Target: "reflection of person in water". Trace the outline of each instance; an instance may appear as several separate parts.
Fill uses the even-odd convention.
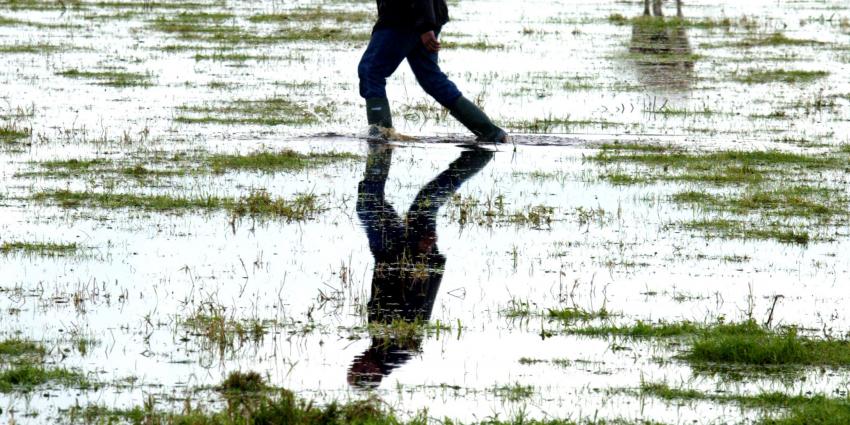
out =
[[[660,10],[660,1],[654,0],[653,8],[659,8],[654,17],[648,14],[648,0],[643,18],[633,19],[632,36],[630,44],[630,51],[638,56],[635,61],[639,81],[644,85],[661,88],[688,89],[693,80],[694,58],[687,34],[686,27],[682,23],[681,3],[677,2],[677,17],[665,22]]]
[[[392,157],[392,147],[385,144],[370,146],[364,180],[359,184],[357,212],[368,237],[370,249],[375,261],[370,298],[367,305],[369,322],[388,324],[399,320],[409,322],[429,320],[443,275],[446,259],[437,249],[436,220],[438,211],[464,182],[479,172],[493,157],[493,152],[479,149],[466,150],[440,174],[420,190],[409,209],[406,218],[402,219],[385,199],[385,187]],[[411,358],[411,352],[419,349],[421,340],[401,344],[391,339],[373,337],[370,347],[353,361],[347,378],[351,384],[361,387],[377,387],[384,376]]]

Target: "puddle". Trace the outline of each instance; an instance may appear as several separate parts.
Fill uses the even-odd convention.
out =
[[[850,10],[843,2],[735,3],[685,2],[682,19],[644,20],[641,5],[618,2],[522,2],[485,1],[455,4],[443,40],[458,43],[441,54],[442,65],[463,90],[514,133],[514,144],[470,148],[464,131],[419,89],[406,66],[388,85],[399,131],[419,140],[371,146],[361,139],[365,119],[355,73],[373,4],[301,2],[295,22],[280,17],[289,5],[231,2],[110,6],[85,2],[63,10],[50,1],[0,5],[0,77],[3,82],[0,143],[0,341],[16,338],[43,344],[42,366],[80,372],[88,385],[55,382],[0,392],[0,423],[67,423],[71,406],[129,408],[151,402],[158,411],[181,412],[188,405],[218,410],[226,404],[214,389],[231,371],[258,371],[268,383],[319,403],[377,397],[405,418],[427,409],[429,417],[449,417],[468,423],[525,414],[534,418],[654,420],[661,422],[760,422],[765,411],[715,399],[670,400],[640,391],[642,383],[660,383],[710,394],[758,395],[768,391],[846,398],[846,366],[704,368],[684,359],[694,337],[644,338],[581,335],[577,329],[608,324],[741,322],[750,318],[778,330],[794,325],[802,338],[845,338],[848,272],[847,150]],[[217,154],[280,153],[288,149],[303,155],[304,165],[285,165],[278,157],[226,163]],[[16,364],[0,352],[0,373]],[[753,158],[738,151],[764,151],[777,155]],[[564,311],[579,318],[556,319],[551,311]],[[310,212],[298,210],[299,201],[310,198]]]

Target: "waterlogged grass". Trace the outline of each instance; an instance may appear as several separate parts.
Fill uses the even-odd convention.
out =
[[[480,50],[502,50],[506,48],[505,44],[491,42],[485,39],[473,40],[475,41],[452,40],[444,41],[441,46],[446,49],[457,49]]]
[[[0,341],[0,363],[2,363],[4,357],[8,358],[26,356],[42,356],[45,352],[44,347],[38,343],[14,338]]]
[[[342,152],[312,152],[302,153],[287,149],[277,151],[260,151],[244,154],[210,154],[193,152],[189,154],[177,154],[169,156],[143,154],[138,164],[135,159],[93,158],[76,158],[28,163],[36,168],[15,173],[15,177],[37,177],[54,178],[122,176],[128,176],[136,178],[163,177],[221,173],[233,170],[272,172],[288,171],[296,172],[341,162],[361,159],[358,155]]]
[[[642,174],[650,181],[664,180],[689,182],[694,181],[728,183],[751,183],[769,178],[779,179],[796,172],[837,171],[845,169],[848,158],[837,155],[820,155],[784,152],[780,151],[743,151],[733,150],[703,153],[661,148],[653,145],[647,150],[639,150],[632,147],[623,148],[619,145],[605,145],[591,160],[597,163],[608,166],[623,164],[632,164],[647,167],[649,172]]]
[[[594,127],[604,129],[615,127],[623,127],[622,123],[615,122],[604,120],[582,119],[573,119],[569,116],[562,117],[550,116],[543,118],[536,118],[529,120],[506,122],[504,125],[510,129],[524,132],[545,134],[558,130],[568,131],[575,128],[579,128]]]
[[[232,372],[223,383],[215,387],[225,401],[220,410],[194,409],[181,413],[173,413],[157,410],[153,401],[127,409],[114,409],[93,405],[85,407],[75,406],[65,412],[65,416],[89,423],[110,423],[128,421],[132,423],[214,425],[407,425],[427,425],[435,422],[425,410],[406,415],[407,419],[403,419],[377,397],[371,396],[365,399],[342,402],[319,403],[298,398],[292,391],[270,387],[258,372]],[[534,420],[521,412],[504,420],[494,417],[478,422],[461,422],[442,417],[439,422],[448,425],[624,425],[635,424],[652,425],[655,421],[615,419],[610,420],[588,419],[583,420],[557,419]],[[495,386],[490,390],[505,401],[522,402],[534,394],[534,388],[517,384]]]
[[[0,254],[5,255],[15,254],[41,256],[63,256],[75,254],[80,250],[80,246],[75,243],[32,242],[14,241],[7,241],[0,244]]]
[[[67,387],[86,388],[90,385],[86,378],[81,373],[62,368],[47,367],[42,363],[46,352],[44,346],[36,342],[17,339],[0,340],[0,394],[5,394],[13,392],[29,392],[43,385],[55,385]]]
[[[823,45],[825,43],[810,39],[799,39],[787,37],[784,33],[779,32],[775,32],[771,34],[763,36],[747,38],[740,41],[722,45],[722,47],[737,47],[742,48],[765,47],[798,46],[810,46]]]
[[[265,191],[259,190],[237,199],[212,196],[190,197],[175,195],[140,195],[136,194],[81,192],[60,190],[39,192],[30,197],[33,201],[54,203],[64,208],[77,208],[82,207],[112,209],[132,209],[153,212],[171,212],[204,211],[209,212],[217,210],[229,211],[236,218],[246,217],[261,218],[276,218],[291,221],[311,220],[327,209],[319,203],[318,195],[311,194],[300,194],[291,199],[273,197]]]
[[[702,331],[704,327],[698,324],[690,322],[681,322],[671,323],[661,322],[656,324],[639,321],[633,325],[614,325],[592,326],[584,326],[569,330],[571,333],[589,336],[620,336],[632,338],[661,338],[676,337],[696,334]]]
[[[720,215],[697,218],[680,224],[687,229],[700,231],[711,237],[763,240],[775,240],[785,243],[805,244],[814,239],[824,239],[829,227],[846,221],[850,213],[847,196],[842,188],[830,186],[829,173],[844,173],[849,159],[843,151],[816,155],[775,151],[725,151],[702,153],[687,152],[679,148],[651,145],[647,147],[619,144],[604,145],[591,160],[604,166],[601,179],[617,185],[647,184],[661,181],[699,184],[703,188],[678,192],[670,198],[673,202],[691,207],[699,213],[712,212]],[[795,180],[811,181],[812,176],[822,176],[818,185],[806,183],[787,184]],[[724,189],[717,193],[705,189],[706,184]]]
[[[549,309],[546,316],[551,319],[566,323],[571,323],[577,321],[581,321],[602,320],[610,318],[613,315],[604,308],[597,310],[586,310],[576,307],[568,307],[570,308]]]
[[[747,408],[757,408],[766,410],[774,413],[761,418],[758,423],[768,425],[796,425],[811,424],[836,425],[850,423],[850,399],[844,398],[830,398],[823,396],[814,396],[792,395],[776,392],[769,392],[749,395],[718,393],[706,393],[691,389],[672,388],[663,383],[643,383],[640,388],[640,394],[651,396],[664,400],[673,401],[708,401],[718,403],[734,403]]]
[[[61,190],[55,191],[46,191],[35,193],[31,199],[37,202],[53,202],[64,208],[88,207],[110,209],[120,209],[124,208],[158,212],[188,210],[211,210],[222,209],[232,205],[232,200],[213,196],[199,197],[187,197],[176,195],[141,195],[125,193],[103,193]]]
[[[267,217],[284,219],[288,221],[301,221],[313,219],[328,209],[319,202],[318,196],[314,194],[299,194],[290,200],[282,198],[272,198],[266,191],[256,191],[237,201],[232,210],[232,214],[237,218],[246,217],[263,218]]]
[[[778,70],[750,70],[746,74],[734,76],[735,80],[747,84],[756,84],[776,82],[787,83],[802,83],[811,82],[829,76],[829,72],[825,71],[786,70],[780,69]]]
[[[706,18],[688,18],[670,17],[638,16],[630,18],[618,13],[615,13],[608,16],[608,22],[619,26],[630,25],[635,25],[650,29],[662,30],[666,29],[681,28],[716,29],[729,29],[733,27],[743,27],[748,28],[753,26],[753,21],[748,18],[735,19],[726,17],[718,19]]]
[[[808,230],[797,225],[791,225],[775,221],[764,221],[757,223],[742,220],[723,218],[710,218],[706,219],[698,219],[685,222],[681,225],[686,229],[701,231],[708,237],[716,237],[725,239],[762,240],[773,240],[783,243],[805,245],[815,239]]]
[[[220,353],[240,347],[245,343],[254,342],[260,342],[272,327],[277,325],[272,321],[256,319],[238,319],[226,316],[226,308],[211,304],[205,304],[186,317],[178,318],[179,326],[192,337],[200,337],[217,349]]]
[[[417,320],[411,321],[396,319],[388,323],[378,322],[369,322],[365,329],[372,338],[382,340],[387,343],[391,342],[395,345],[413,350],[419,350],[421,341],[426,338],[439,338],[443,335],[455,332],[460,333],[461,329],[459,325],[455,327],[439,321],[433,321]]]
[[[41,365],[26,363],[22,364],[17,364],[0,371],[0,393],[21,392],[29,392],[42,385],[57,385],[65,387],[86,388],[90,385],[86,378],[81,373],[61,368],[47,368]]]
[[[299,171],[309,168],[322,166],[342,161],[360,159],[361,157],[355,154],[339,152],[329,152],[323,153],[313,152],[304,154],[287,149],[276,152],[256,152],[244,155],[234,154],[215,154],[208,157],[208,162],[214,171],[219,172],[227,170],[247,170],[268,172],[287,171]]]
[[[155,30],[173,35],[182,40],[197,42],[214,43],[220,46],[257,45],[268,45],[280,43],[303,41],[326,42],[361,42],[369,39],[370,33],[364,30],[355,30],[349,27],[339,25],[324,27],[317,24],[310,26],[299,25],[293,26],[283,26],[272,32],[246,29],[244,25],[238,23],[228,14],[219,14],[197,13],[192,12],[169,17],[159,17],[150,22],[150,27]],[[265,17],[256,19],[268,19],[270,23],[275,15],[257,15]]]
[[[613,326],[589,326],[570,329],[570,333],[592,336],[620,336],[634,338],[662,338],[678,337],[685,338],[690,346],[682,358],[692,363],[704,364],[709,363],[734,364],[764,366],[768,365],[781,366],[786,365],[850,366],[850,340],[815,339],[799,335],[795,328],[772,329],[762,326],[751,320],[739,323],[698,324],[689,322],[651,324],[640,321],[633,325]]]
[[[238,100],[215,104],[189,106],[185,105],[178,108],[179,114],[174,120],[181,123],[218,124],[232,125],[243,124],[268,125],[304,125],[315,124],[330,118],[333,111],[333,106],[322,105],[311,107],[294,101],[284,97],[277,96],[256,100]]]
[[[132,1],[84,0],[68,0],[64,1],[42,0],[10,0],[6,3],[11,10],[36,10],[40,11],[49,10],[65,10],[82,11],[100,9],[135,9],[143,11],[146,10],[173,10],[207,8],[217,3],[206,2],[180,1],[148,1],[144,0]]]
[[[147,87],[152,85],[152,75],[149,73],[138,73],[118,70],[89,71],[74,69],[71,69],[59,72],[58,71],[57,75],[75,79],[85,79],[97,81],[97,84],[112,87],[135,87],[133,86]]]
[[[46,43],[24,44],[26,43],[18,43],[14,44],[10,44],[0,45],[0,54],[44,54],[53,53],[62,50],[63,48],[57,45]]]
[[[842,190],[830,188],[798,185],[790,187],[780,187],[768,189],[759,188],[731,194],[720,194],[716,195],[698,191],[685,191],[673,195],[673,200],[679,203],[692,204],[701,208],[729,212],[742,215],[758,212],[766,216],[813,218],[820,220],[827,220],[838,217],[850,215],[848,208],[848,200]]]
[[[497,386],[492,390],[496,396],[504,400],[516,403],[531,398],[534,394],[534,388],[529,385],[523,385],[519,383],[513,383],[515,384],[507,385]]]
[[[257,14],[248,18],[249,21],[255,23],[294,23],[317,22],[328,21],[340,24],[365,23],[371,23],[375,18],[375,14],[371,12],[341,9],[337,10],[322,7],[306,8],[307,7],[294,9],[279,13]]]
[[[555,208],[544,205],[529,205],[516,209],[509,208],[504,201],[504,197],[500,195],[493,198],[480,199],[473,196],[463,197],[455,194],[449,202],[445,215],[461,225],[472,224],[487,227],[503,224],[510,224],[518,226],[526,226],[537,229],[549,228],[555,219]]]
[[[12,144],[28,138],[31,136],[31,129],[21,126],[13,121],[9,121],[0,125],[0,144]]]
[[[695,362],[726,363],[753,365],[799,365],[844,366],[850,365],[850,341],[842,340],[834,340],[812,339],[798,335],[795,329],[772,330],[761,326],[752,321],[735,324],[720,324],[708,328],[695,339],[691,350],[685,357],[688,361]]]

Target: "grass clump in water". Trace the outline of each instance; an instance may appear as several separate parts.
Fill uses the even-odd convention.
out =
[[[320,7],[311,8],[299,8],[290,10],[285,12],[253,15],[247,19],[254,23],[303,23],[307,22],[320,23],[323,21],[330,21],[336,23],[370,23],[374,18],[373,13],[361,11],[343,10],[337,10]]]
[[[319,106],[311,108],[283,97],[271,97],[266,99],[254,100],[237,100],[218,104],[189,106],[182,106],[177,109],[182,113],[174,119],[181,123],[218,124],[232,125],[237,124],[276,125],[305,125],[318,123],[322,119],[329,119],[334,109],[329,106]]]
[[[850,423],[850,398],[830,398],[823,396],[816,396],[810,397],[798,395],[792,395],[776,392],[769,392],[750,395],[718,393],[707,393],[692,389],[671,388],[666,383],[642,383],[640,389],[640,394],[653,396],[663,400],[690,401],[708,401],[720,403],[736,403],[744,407],[764,409],[775,413],[779,409],[784,409],[783,413],[776,415],[766,415],[755,423],[765,425],[798,425],[811,424],[834,425]]]
[[[31,130],[20,126],[16,123],[12,121],[8,121],[0,126],[0,143],[5,144],[12,144],[24,139],[31,137]]]
[[[40,356],[45,353],[44,347],[40,344],[30,341],[23,340],[14,338],[16,339],[9,339],[0,341],[0,357],[6,356],[8,357],[32,356],[30,355]]]
[[[589,336],[622,336],[632,338],[665,338],[692,335],[702,331],[704,326],[689,322],[668,323],[664,322],[653,324],[638,320],[637,324],[620,326],[616,325],[596,326],[581,327],[568,331],[571,333]]]
[[[319,204],[318,196],[314,194],[298,194],[291,200],[280,198],[273,198],[264,190],[251,192],[253,193],[237,201],[232,210],[234,217],[239,218],[247,216],[252,217],[272,217],[283,218],[289,221],[301,221],[314,218],[327,209]]]
[[[70,243],[66,244],[62,243],[42,242],[7,241],[0,244],[0,254],[6,255],[15,254],[49,256],[63,256],[76,253],[80,248],[78,244],[74,243]]]
[[[32,199],[39,202],[52,201],[65,208],[74,208],[82,206],[112,209],[131,208],[157,212],[187,210],[211,210],[225,208],[233,203],[229,200],[212,196],[202,197],[188,197],[165,195],[143,195],[112,193],[78,192],[65,190],[39,192],[33,195]]]
[[[571,323],[577,321],[589,321],[598,319],[603,320],[610,318],[612,315],[604,307],[598,310],[592,311],[585,310],[577,307],[567,307],[569,308],[557,309],[549,309],[547,315],[548,318],[566,323]]]
[[[799,336],[796,329],[791,328],[776,331],[763,327],[752,321],[733,324],[719,324],[709,328],[695,339],[691,350],[685,357],[688,361],[695,362],[727,363],[756,365],[804,365],[843,366],[850,365],[850,341],[836,340],[817,340]]]
[[[202,338],[223,354],[229,349],[239,347],[249,342],[260,342],[274,323],[254,319],[240,320],[226,316],[224,307],[211,304],[204,304],[189,316],[180,320],[180,325],[189,335]],[[235,385],[232,381],[230,384]]]
[[[56,74],[67,78],[82,79],[89,79],[98,81],[98,84],[113,87],[131,87],[136,86],[147,87],[152,85],[151,78],[153,77],[148,73],[137,73],[119,70],[89,71],[84,71],[76,69],[69,69]]]
[[[748,84],[756,84],[776,82],[787,83],[791,84],[796,83],[802,83],[811,82],[829,76],[829,72],[825,71],[786,70],[780,69],[778,70],[750,70],[747,74],[734,76],[737,81]]]
[[[208,160],[210,165],[214,171],[219,172],[227,170],[252,170],[268,172],[285,171],[298,171],[313,167],[317,167],[341,161],[361,158],[354,154],[339,152],[318,153],[314,152],[304,154],[288,149],[277,152],[257,152],[245,155],[234,154],[219,154],[211,155]]]
[[[843,195],[843,191],[828,188],[807,186],[795,186],[788,188],[756,189],[728,195],[715,195],[704,192],[692,191],[681,192],[673,196],[674,202],[694,204],[700,207],[740,214],[749,214],[755,212],[760,212],[768,216],[828,219],[840,216],[850,215],[847,206],[848,201]]]
[[[814,238],[808,231],[798,226],[784,224],[777,222],[752,223],[740,220],[735,220],[723,218],[713,218],[689,221],[682,224],[685,229],[704,231],[708,236],[729,239],[762,240],[774,240],[782,243],[804,245],[808,244]]]
[[[82,374],[62,368],[46,368],[41,365],[37,365],[28,363],[13,365],[13,366],[0,372],[0,393],[21,392],[29,392],[37,387],[48,384],[54,384],[71,387],[86,388],[90,385]]]
[[[750,48],[754,47],[777,46],[806,46],[821,45],[825,43],[809,39],[796,39],[787,37],[783,32],[775,32],[770,35],[752,38],[748,38],[731,44],[733,47]]]
[[[61,49],[59,46],[47,43],[28,44],[24,44],[14,44],[0,45],[0,54],[45,54],[57,52]]]

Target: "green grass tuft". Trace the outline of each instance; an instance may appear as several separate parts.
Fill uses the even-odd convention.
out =
[[[72,387],[85,388],[89,386],[88,382],[82,374],[62,368],[45,368],[41,365],[23,364],[15,365],[0,372],[0,393],[9,393],[14,391],[25,392],[29,392],[39,386],[47,384],[53,384]]]
[[[75,253],[80,250],[80,245],[73,243],[31,242],[13,241],[7,241],[0,244],[0,254],[6,255],[15,254],[49,256],[63,256]]]

